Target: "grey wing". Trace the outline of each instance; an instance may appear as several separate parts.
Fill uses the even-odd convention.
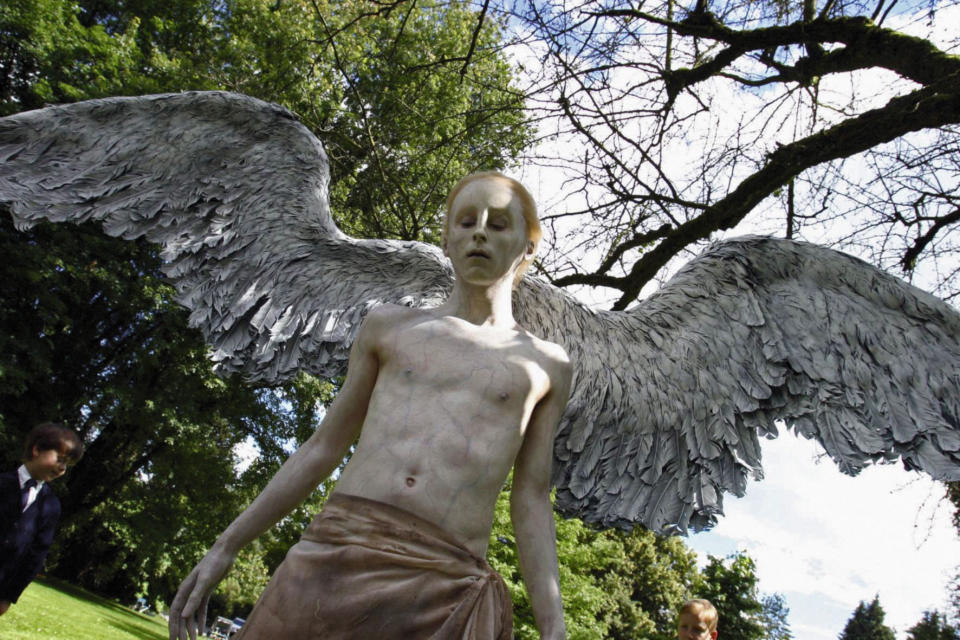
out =
[[[286,109],[245,96],[220,92],[189,93],[96,100],[26,112],[0,119],[0,204],[6,204],[21,229],[44,219],[56,222],[99,221],[107,234],[132,239],[142,236],[160,245],[166,273],[178,288],[179,300],[190,310],[191,325],[201,328],[214,348],[213,356],[222,368],[274,383],[301,368],[323,375],[342,373],[353,337],[366,310],[384,302],[412,305],[431,304],[444,297],[453,279],[439,251],[425,244],[351,239],[340,232],[331,218],[327,197],[329,170],[322,144]]]
[[[778,420],[820,442],[842,471],[854,475],[868,463],[901,459],[908,469],[920,469],[941,480],[960,480],[960,315],[951,306],[855,258],[814,245],[766,238],[745,238],[716,244],[673,277],[659,292],[628,312],[592,312],[542,286],[521,291],[531,320],[544,328],[544,336],[566,346],[578,378],[556,442],[554,474],[558,510],[606,526],[642,525],[666,533],[709,528],[722,512],[723,492],[744,495],[748,477],[762,478],[759,436],[776,437]]]

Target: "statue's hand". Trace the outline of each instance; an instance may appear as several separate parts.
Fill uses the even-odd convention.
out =
[[[194,568],[181,585],[171,605],[168,624],[170,640],[196,640],[198,633],[203,633],[210,594],[230,569],[236,557],[236,553],[229,552],[215,545]]]

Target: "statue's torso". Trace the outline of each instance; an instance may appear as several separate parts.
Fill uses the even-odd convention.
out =
[[[525,430],[535,406],[550,388],[546,357],[538,347],[538,341],[524,332],[479,327],[458,319],[411,311],[376,338],[378,369],[377,378],[356,451],[338,483],[337,490],[389,503],[413,512],[441,526],[481,556],[485,552],[496,498],[521,446]]]

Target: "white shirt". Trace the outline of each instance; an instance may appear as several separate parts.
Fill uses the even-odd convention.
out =
[[[29,488],[27,499],[23,511],[24,511],[35,501],[38,494],[44,483],[42,480],[36,480],[36,486]],[[19,484],[21,491],[31,476],[25,465],[22,465],[18,468]]]

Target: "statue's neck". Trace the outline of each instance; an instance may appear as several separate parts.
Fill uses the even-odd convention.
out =
[[[509,279],[491,285],[483,286],[455,281],[453,290],[448,298],[438,309],[442,314],[455,316],[476,325],[509,328],[514,327],[516,323],[513,316],[512,303],[512,287]]]

